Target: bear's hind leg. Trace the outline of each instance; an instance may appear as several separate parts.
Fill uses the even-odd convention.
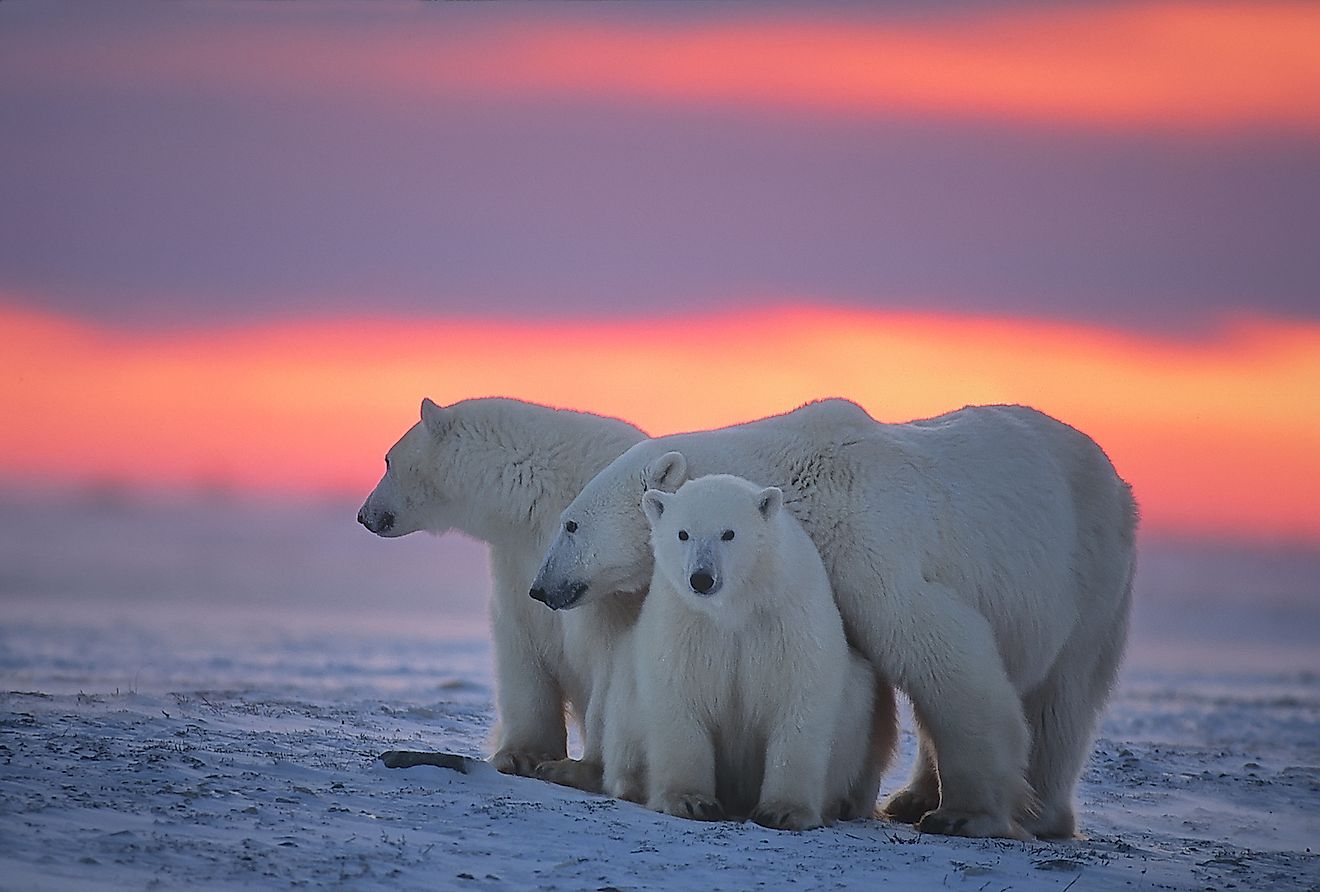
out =
[[[1026,775],[1030,738],[1019,695],[1005,672],[995,638],[986,618],[942,584],[927,580],[912,587],[911,595],[894,609],[905,621],[886,630],[888,634],[861,638],[869,657],[907,693],[933,743],[937,759],[940,793],[939,808],[920,819],[921,832],[978,837],[1030,838],[1016,819],[1031,797]]]
[[[877,674],[875,678],[868,729],[866,760],[862,773],[838,807],[837,818],[843,820],[870,819],[880,816],[877,807],[877,799],[883,776],[892,762],[897,743],[898,727],[897,707],[894,689],[887,679]],[[871,671],[869,662],[866,671]]]
[[[1024,708],[1033,740],[1027,779],[1038,797],[1036,807],[1022,819],[1026,830],[1043,839],[1064,839],[1074,837],[1077,829],[1074,808],[1074,788],[1090,752],[1094,731],[1116,677],[1126,638],[1126,612],[1115,626],[1094,643],[1098,630],[1090,630],[1066,647],[1045,682],[1024,699]]]
[[[936,810],[939,806],[939,780],[934,747],[930,738],[918,719],[917,725],[918,747],[912,774],[906,786],[889,797],[880,810],[885,818],[903,823],[916,824],[929,812]]]

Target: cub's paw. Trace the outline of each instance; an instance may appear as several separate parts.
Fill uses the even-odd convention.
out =
[[[927,813],[937,810],[939,803],[938,796],[931,797],[911,788],[907,788],[899,791],[890,797],[881,808],[881,815],[889,820],[912,824],[918,823]]]
[[[923,833],[982,838],[1003,838],[1027,841],[1033,839],[1018,823],[1010,818],[982,813],[959,812],[945,809],[938,809],[925,815],[918,824],[919,831]]]
[[[798,831],[813,829],[823,826],[824,822],[819,811],[803,805],[789,803],[772,802],[759,804],[752,814],[750,819],[758,824],[772,829]]]
[[[679,817],[697,820],[710,821],[726,820],[726,816],[723,806],[715,797],[692,793],[670,793],[653,797],[647,804],[652,810]]]
[[[563,759],[543,762],[535,769],[534,776],[543,780],[589,792],[598,793],[602,792],[602,768],[598,763],[582,760]]]
[[[532,752],[527,750],[505,749],[497,752],[489,759],[490,763],[500,772],[504,774],[533,777],[538,766],[544,762],[562,759],[562,755]]]

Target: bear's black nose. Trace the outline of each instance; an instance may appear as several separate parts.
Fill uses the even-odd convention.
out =
[[[357,515],[357,522],[362,525],[366,526],[366,521],[364,512],[360,510]]]
[[[699,570],[691,574],[689,582],[692,589],[696,592],[702,594],[708,593],[712,588],[714,584],[714,578],[710,573],[703,570]]]
[[[529,596],[534,599],[543,603],[547,603],[547,594],[544,588],[530,588]]]

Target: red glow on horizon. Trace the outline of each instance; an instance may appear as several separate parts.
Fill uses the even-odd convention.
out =
[[[884,24],[835,18],[825,11],[799,7],[794,17],[693,24],[620,23],[612,17],[577,22],[534,18],[513,24],[497,16],[476,31],[426,31],[439,17],[419,17],[414,27],[386,36],[318,30],[212,28],[172,41],[146,41],[132,46],[98,42],[65,59],[34,55],[21,65],[46,77],[78,81],[131,78],[154,86],[165,81],[282,93],[371,91],[374,102],[390,96],[412,102],[425,95],[617,98],[689,104],[703,103],[851,115],[909,112],[1092,127],[1175,129],[1274,125],[1314,132],[1320,127],[1319,5],[1281,2],[1194,4],[1172,2],[999,11],[954,18]]]
[[[794,307],[736,312],[698,318],[562,324],[377,320],[290,323],[217,332],[154,334],[101,330],[40,313],[0,310],[0,348],[8,358],[0,390],[9,420],[0,433],[0,474],[12,480],[121,480],[140,485],[218,483],[259,491],[366,491],[375,483],[384,451],[412,424],[422,395],[447,403],[471,396],[501,395],[624,417],[654,434],[718,426],[779,412],[821,396],[849,396],[885,422],[929,416],[970,403],[1019,402],[1033,405],[1095,436],[1137,491],[1147,531],[1320,543],[1319,419],[1313,404],[1320,385],[1320,326],[1241,321],[1214,337],[1190,342],[1042,322]]]

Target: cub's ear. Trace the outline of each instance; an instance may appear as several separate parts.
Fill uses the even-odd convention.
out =
[[[671,498],[670,494],[654,489],[648,489],[644,494],[642,500],[642,508],[653,528],[659,522]]]
[[[443,434],[453,419],[453,413],[452,409],[441,407],[428,398],[423,398],[420,409],[421,421],[429,432],[434,436],[438,437]]]
[[[758,511],[767,520],[773,518],[783,506],[783,493],[778,487],[767,487],[758,494],[756,501]]]
[[[649,489],[655,489],[667,492],[674,492],[688,479],[687,472],[687,460],[681,452],[669,452],[652,461],[646,467],[644,476],[645,484]]]

